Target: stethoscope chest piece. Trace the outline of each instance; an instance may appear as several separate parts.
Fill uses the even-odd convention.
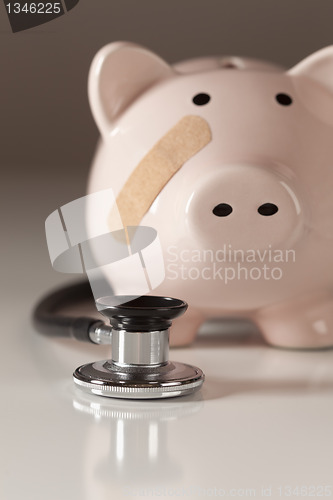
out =
[[[166,297],[143,296],[135,299],[118,296],[114,297],[103,297],[96,302],[98,308],[110,321],[112,329],[111,342],[112,355],[110,360],[99,361],[81,366],[75,370],[73,375],[75,384],[86,392],[97,395],[120,398],[137,399],[166,398],[190,394],[199,389],[203,383],[204,377],[202,370],[194,366],[178,362],[169,361],[169,330],[172,320],[184,313],[187,308],[187,304],[180,300]]]

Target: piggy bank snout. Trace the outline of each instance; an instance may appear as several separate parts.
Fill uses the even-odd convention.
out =
[[[216,205],[212,211],[215,216],[220,217],[225,217],[231,214],[233,210],[233,209],[229,204],[225,203],[221,203],[217,205]],[[264,203],[258,207],[258,213],[263,216],[271,216],[278,212],[278,206],[273,203]]]
[[[244,250],[271,247],[282,248],[292,245],[299,234],[302,224],[303,214],[301,202],[290,182],[280,174],[261,167],[246,166],[240,166],[222,167],[219,172],[212,174],[197,184],[193,190],[187,208],[188,224],[201,243],[215,248],[225,244]]]

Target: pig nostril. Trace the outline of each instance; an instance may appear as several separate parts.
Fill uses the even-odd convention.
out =
[[[266,204],[262,204],[258,209],[258,213],[264,216],[271,216],[278,212],[278,208],[275,204],[269,203],[264,203]]]
[[[230,205],[225,203],[221,203],[214,207],[213,212],[213,214],[219,217],[225,217],[231,214],[233,210],[231,206]]]

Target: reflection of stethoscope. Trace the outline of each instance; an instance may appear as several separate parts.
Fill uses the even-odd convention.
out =
[[[156,229],[143,226],[120,227],[121,221],[112,190],[106,189],[71,202],[50,214],[45,223],[47,243],[52,264],[55,269],[64,272],[85,272],[90,283],[63,289],[48,296],[37,305],[34,314],[34,322],[38,331],[53,336],[72,337],[97,344],[111,344],[112,356],[110,360],[83,365],[74,371],[74,381],[82,390],[94,394],[110,397],[143,399],[152,398],[164,398],[188,394],[200,388],[204,380],[203,371],[193,366],[168,360],[169,348],[169,329],[173,320],[183,314],[188,304],[178,299],[148,295],[164,278],[164,263]],[[68,317],[57,312],[64,306],[69,306],[81,298],[90,297],[92,291],[94,296],[97,310],[109,319],[110,325],[94,318]],[[114,295],[104,274],[112,275],[112,281],[126,293]],[[103,214],[112,213],[115,220],[115,230],[111,231]],[[94,213],[92,228],[88,231],[87,214]]]
[[[173,320],[184,313],[188,305],[180,300],[167,297],[144,296],[128,301],[127,297],[106,297],[98,299],[97,308],[110,320],[110,326],[95,318],[63,316],[58,312],[64,305],[69,306],[81,298],[86,298],[92,293],[87,282],[56,291],[42,300],[37,306],[34,313],[34,323],[37,330],[42,333],[51,336],[69,337],[98,344],[111,344],[112,359],[83,365],[76,369],[73,375],[75,384],[86,392],[109,397],[141,399],[164,398],[189,394],[200,388],[204,380],[204,373],[198,368],[187,364],[169,361],[169,329]]]
[[[103,478],[103,484],[107,482],[116,485],[156,486],[166,482],[181,480],[183,476],[183,465],[172,453],[172,440],[177,438],[177,422],[189,419],[197,414],[203,409],[204,403],[199,393],[189,398],[182,398],[182,401],[150,401],[110,400],[106,398],[101,398],[97,401],[89,395],[74,390],[72,403],[75,410],[88,420],[94,417],[94,425],[89,426],[89,431],[85,437],[85,448],[90,450],[86,454],[87,468],[95,477]],[[191,426],[185,424],[190,439]],[[87,479],[87,490],[89,486],[89,479]]]

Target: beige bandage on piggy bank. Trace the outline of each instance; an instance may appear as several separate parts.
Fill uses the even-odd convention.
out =
[[[146,213],[156,198],[172,177],[183,165],[187,161],[195,154],[199,152],[211,139],[211,133],[208,124],[203,118],[196,116],[188,116],[183,118],[161,139],[157,143],[140,162],[132,173],[117,197],[117,204],[124,226],[133,226],[139,224]]]

